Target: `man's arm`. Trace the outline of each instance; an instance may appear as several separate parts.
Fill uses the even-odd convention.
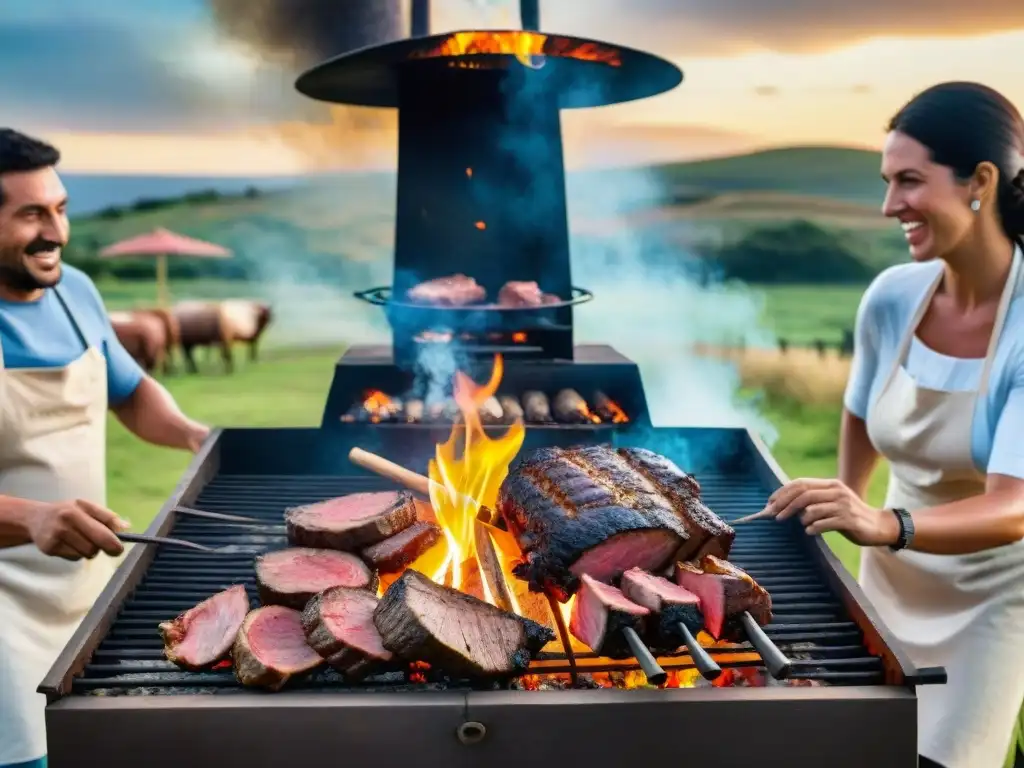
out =
[[[187,417],[180,409],[169,392],[152,377],[145,375],[128,397],[113,405],[112,409],[119,420],[126,428],[142,440],[157,445],[196,452],[209,434],[209,428]]]

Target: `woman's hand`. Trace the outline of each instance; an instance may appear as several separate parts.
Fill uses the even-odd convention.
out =
[[[863,546],[884,546],[897,544],[899,534],[899,524],[895,514],[890,511],[871,507],[841,481],[833,479],[797,479],[776,490],[769,499],[765,510],[779,521],[798,515],[808,535],[818,535],[828,531],[838,531],[855,544]]]

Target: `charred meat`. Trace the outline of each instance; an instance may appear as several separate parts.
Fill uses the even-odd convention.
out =
[[[380,573],[399,573],[438,542],[442,535],[442,530],[436,523],[419,521],[399,533],[367,548],[362,551],[362,558]]]
[[[522,308],[537,307],[558,302],[559,298],[552,294],[544,293],[540,288],[538,283],[534,281],[509,281],[499,290],[498,304],[502,306]]]
[[[236,585],[205,600],[174,619],[160,624],[159,629],[163,639],[165,657],[172,663],[186,670],[198,671],[213,665],[227,656],[249,609],[249,599],[244,586]]]
[[[564,603],[577,587],[583,573],[609,584],[631,567],[658,572],[671,564],[677,552],[697,552],[706,546],[712,531],[720,531],[720,538],[731,542],[732,531],[699,502],[697,483],[670,462],[650,452],[602,446],[569,449],[547,448],[533,452],[511,471],[499,490],[498,508],[510,531],[515,535],[526,560],[515,567],[514,575],[528,582],[533,591],[549,592]],[[676,485],[690,482],[697,489],[688,495]]]
[[[385,648],[373,622],[373,614],[378,604],[377,596],[367,591],[342,587],[334,587],[323,592],[312,599],[303,611],[301,619],[307,642],[331,667],[353,680],[361,679],[373,671],[374,667],[391,660],[392,654]]]
[[[633,655],[623,630],[630,628],[642,637],[650,610],[630,600],[616,587],[602,583],[584,574],[573,607],[569,629],[574,636],[601,656],[614,659],[628,658]]]
[[[634,567],[623,574],[620,587],[624,595],[633,602],[650,610],[658,618],[649,622],[647,641],[656,652],[671,652],[684,644],[683,634],[678,627],[681,622],[694,636],[704,627],[704,619],[700,609],[700,600],[696,595],[663,577],[654,575]]]
[[[274,691],[280,690],[290,679],[310,672],[323,663],[323,658],[307,643],[299,612],[282,606],[270,606],[257,609],[249,613],[238,633],[232,650],[235,676],[242,685],[265,688]]]
[[[265,605],[282,605],[300,611],[314,595],[330,587],[341,586],[371,590],[376,589],[377,583],[376,574],[357,556],[349,553],[331,550],[300,548],[291,548],[264,554],[257,558],[255,565],[256,577],[261,603]]]
[[[421,573],[409,569],[387,589],[374,614],[374,622],[386,649],[408,661],[422,661],[439,668],[452,675],[472,678],[513,676],[524,672],[531,661],[554,636],[552,630],[533,621],[502,610],[469,595],[434,583]]]
[[[290,508],[284,513],[289,543],[298,546],[349,551],[357,551],[394,535],[411,525],[416,520],[416,506],[411,492],[387,492],[356,493],[305,506]]]
[[[483,302],[486,297],[486,290],[472,278],[462,274],[438,278],[421,283],[410,289],[407,293],[407,298],[411,301],[438,306],[459,307]]]
[[[706,630],[716,639],[735,639],[743,636],[742,631],[733,620],[747,610],[760,626],[768,625],[772,618],[772,604],[770,594],[745,572],[730,563],[712,555],[706,555],[698,564],[682,562],[677,564],[675,572],[676,583],[699,597]]]

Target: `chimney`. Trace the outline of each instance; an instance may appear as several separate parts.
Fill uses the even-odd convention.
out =
[[[540,17],[539,0],[520,0],[521,18],[522,29],[528,31],[539,31],[540,27]]]
[[[411,16],[410,33],[412,37],[424,37],[430,35],[430,0],[411,0]]]

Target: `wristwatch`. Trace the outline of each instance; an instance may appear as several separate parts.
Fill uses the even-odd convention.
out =
[[[902,550],[910,545],[913,539],[915,529],[912,517],[906,509],[898,508],[894,508],[890,510],[896,517],[899,524],[899,534],[896,544],[889,546],[892,551]]]

